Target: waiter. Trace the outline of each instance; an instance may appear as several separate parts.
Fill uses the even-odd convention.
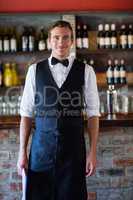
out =
[[[50,27],[48,34],[49,41],[52,51],[50,57],[38,63],[31,65],[28,71],[20,108],[21,119],[20,128],[20,146],[17,167],[20,175],[24,168],[27,172],[26,195],[26,200],[87,200],[86,177],[91,175],[94,173],[96,165],[96,147],[98,135],[99,121],[99,99],[97,90],[95,74],[91,66],[82,63],[73,58],[70,54],[70,49],[73,42],[73,33],[71,25],[65,21],[57,21]],[[88,132],[90,140],[90,150],[86,153],[84,137],[84,128],[82,111],[84,104],[88,117]],[[35,121],[35,130],[32,136],[32,139],[29,158],[27,156],[27,147],[32,126],[32,119],[34,115]]]

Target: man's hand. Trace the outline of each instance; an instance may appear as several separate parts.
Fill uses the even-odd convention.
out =
[[[86,177],[93,175],[95,171],[96,167],[96,153],[94,153],[90,152],[87,156],[86,163]]]
[[[17,165],[18,174],[22,176],[22,171],[24,168],[26,172],[28,168],[28,162],[27,153],[23,151],[20,151],[19,153]]]

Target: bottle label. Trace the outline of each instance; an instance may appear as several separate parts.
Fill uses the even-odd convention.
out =
[[[13,37],[10,41],[10,45],[11,51],[17,51],[17,43],[16,39],[13,39]]]
[[[109,71],[108,69],[106,74],[108,78],[112,78],[113,76],[113,70],[112,72],[109,68]]]
[[[121,70],[120,72],[120,76],[121,78],[125,78],[126,77],[126,73],[125,70]]]
[[[2,86],[2,73],[0,71],[0,86]]]
[[[88,38],[83,38],[82,42],[83,40],[83,48],[89,48],[89,42]]]
[[[77,38],[76,40],[76,44],[77,48],[82,48],[82,39],[81,38]]]
[[[34,50],[34,37],[33,36],[29,36],[29,50]]]
[[[121,35],[120,38],[120,44],[123,45],[127,45],[127,35]]]
[[[120,76],[120,72],[119,71],[114,69],[114,76],[115,78],[119,78]]]
[[[100,37],[99,40],[99,44],[100,46],[104,46],[105,45],[105,41],[104,37]]]
[[[128,35],[128,44],[131,45],[133,44],[133,35]]]
[[[25,50],[23,51],[28,50],[28,38],[25,36],[23,36],[22,39],[22,50]]]
[[[41,40],[43,41],[39,41],[38,47],[39,51],[45,50],[46,48],[46,46],[45,41]]]
[[[2,40],[0,40],[0,52],[4,51],[3,50],[2,45]]]
[[[115,37],[111,37],[111,45],[117,45],[117,38]]]
[[[110,44],[110,39],[111,38],[107,37],[105,39],[105,46],[109,46]]]
[[[3,44],[4,50],[4,52],[9,52],[9,40],[4,40]]]

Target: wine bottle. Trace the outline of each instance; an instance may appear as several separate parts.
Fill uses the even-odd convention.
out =
[[[46,48],[46,43],[44,37],[44,30],[42,27],[39,34],[38,46],[38,50],[41,51],[45,50]]]
[[[127,80],[126,82],[126,68],[124,63],[124,59],[121,59],[120,62],[120,83],[122,84],[126,84]]]
[[[0,52],[4,51],[3,50],[3,44],[2,31],[1,26],[0,29]]]
[[[105,44],[105,41],[103,28],[103,24],[99,24],[98,26],[98,30],[97,41],[97,45],[99,49],[100,49],[104,48]]]
[[[76,47],[80,49],[83,48],[82,40],[82,36],[81,27],[80,25],[77,25],[76,36]]]
[[[2,86],[3,82],[3,70],[1,60],[0,62],[0,88]]]
[[[129,24],[128,37],[127,35],[128,39],[128,48],[133,48],[133,29],[132,24]]]
[[[89,47],[89,43],[88,32],[88,28],[86,24],[84,24],[83,27],[83,35],[82,42],[83,48],[84,48],[88,49]]]
[[[11,30],[10,41],[10,51],[12,52],[16,52],[17,50],[17,41],[15,28],[14,26]]]
[[[8,30],[9,29],[5,28],[4,33],[3,44],[3,48],[4,52],[9,52],[10,50],[10,44],[9,37]]]
[[[107,84],[109,85],[113,85],[114,83],[114,70],[112,64],[112,62],[109,58],[108,63],[108,68],[106,74]]]
[[[116,25],[115,24],[111,24],[111,39],[110,37],[111,41],[110,40],[111,44],[111,47],[112,49],[117,48],[117,38]]]
[[[28,40],[29,38],[28,43],[29,41],[28,46],[28,50],[31,52],[35,51],[35,35],[33,27],[29,27],[29,31]]]
[[[125,24],[123,24],[122,26],[121,24],[120,38],[120,48],[125,49],[126,49],[128,44],[128,40],[126,28]]]
[[[22,51],[24,52],[28,51],[28,29],[29,28],[25,27],[24,26],[21,40],[22,42]]]
[[[111,40],[109,28],[109,24],[105,24],[105,48],[108,48],[106,49],[111,48]]]
[[[114,84],[119,84],[120,82],[120,68],[118,64],[118,59],[115,59],[114,62],[115,66],[114,67]]]
[[[4,79],[3,77],[4,85],[7,87],[11,87],[12,85],[12,79],[13,81],[12,76],[12,72],[11,68],[10,63],[5,63],[4,66]]]

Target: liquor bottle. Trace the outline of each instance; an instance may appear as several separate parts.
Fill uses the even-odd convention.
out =
[[[133,29],[132,24],[129,24],[128,37],[127,35],[128,39],[128,48],[133,48]]]
[[[11,63],[12,77],[12,86],[15,86],[19,84],[19,79],[17,71],[17,65],[14,61],[13,63]]]
[[[12,72],[11,68],[10,63],[5,63],[4,66],[4,74],[3,81],[5,86],[7,87],[11,87],[12,85]]]
[[[11,30],[10,43],[10,51],[12,52],[16,52],[17,50],[17,41],[15,28],[12,28]]]
[[[3,70],[1,60],[0,62],[0,87],[2,87],[3,81]]]
[[[127,83],[126,78],[126,69],[124,61],[124,59],[121,59],[120,62],[120,83],[122,84],[126,84]]]
[[[39,34],[38,45],[38,50],[41,51],[45,50],[46,48],[46,44],[44,36],[44,30],[42,27]]]
[[[108,63],[108,68],[106,72],[106,77],[108,86],[109,85],[113,85],[114,83],[114,70],[112,64],[112,62],[109,58]]]
[[[115,24],[111,24],[111,39],[110,37],[111,41],[110,40],[111,44],[111,47],[112,49],[117,48],[117,38],[116,25]]]
[[[5,52],[9,52],[10,50],[10,44],[9,37],[8,30],[6,27],[4,31],[3,44],[3,51]]]
[[[117,97],[117,91],[115,89],[114,85],[110,85],[108,86],[107,95],[107,110],[108,114],[110,114],[111,115],[116,113],[117,111],[118,102]]]
[[[29,28],[25,27],[23,29],[22,38],[21,36],[22,48],[23,53],[24,52],[28,51],[28,29]]]
[[[81,26],[79,25],[77,25],[76,36],[76,47],[80,49],[83,48],[82,39],[82,35]]]
[[[103,28],[103,24],[99,24],[98,26],[98,30],[97,41],[97,45],[99,49],[100,49],[104,48],[105,44],[105,41]]]
[[[28,50],[31,52],[35,51],[35,35],[33,27],[29,27],[29,31],[28,40],[29,38],[28,43],[29,41],[28,46]]]
[[[84,24],[83,27],[83,31],[82,42],[83,48],[84,48],[88,49],[89,47],[89,43],[88,32],[88,28],[86,24]]]
[[[109,28],[109,24],[105,24],[105,48],[108,48],[106,49],[111,48],[111,40]]]
[[[120,68],[118,64],[118,59],[115,59],[114,62],[114,84],[119,84],[120,82]]]
[[[4,51],[3,50],[3,44],[2,31],[1,26],[0,29],[0,52]]]
[[[126,49],[128,44],[128,40],[126,28],[125,24],[123,24],[122,26],[121,24],[120,38],[120,48],[125,49]]]

